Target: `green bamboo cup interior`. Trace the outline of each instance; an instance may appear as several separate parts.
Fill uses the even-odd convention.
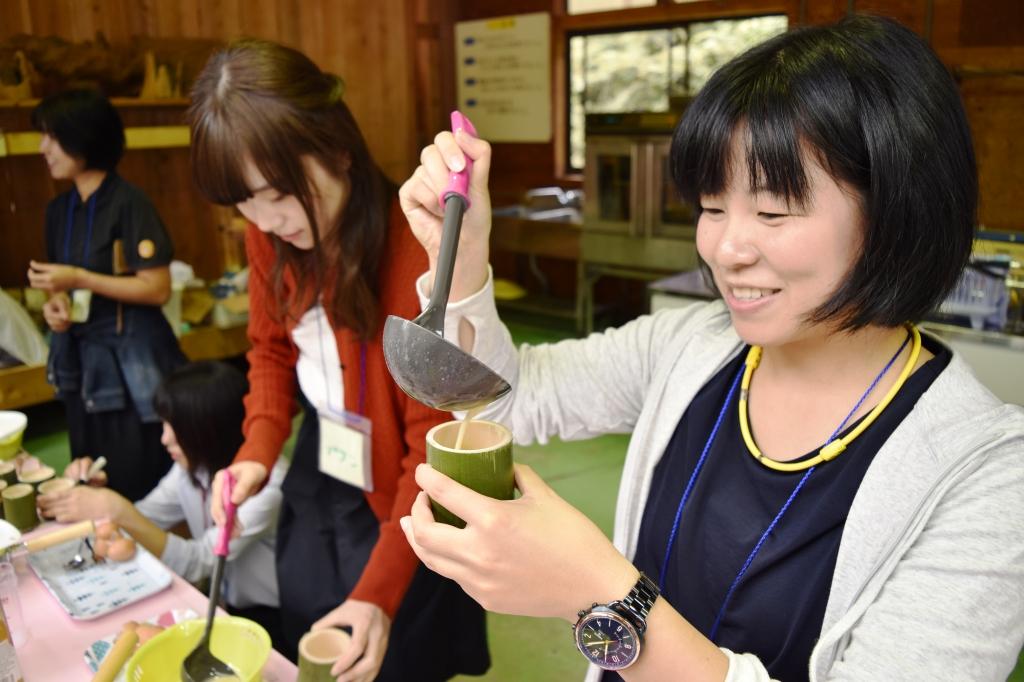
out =
[[[20,531],[25,532],[35,527],[39,522],[35,501],[35,488],[29,484],[17,484],[6,488],[1,493],[5,519],[13,525]]]
[[[27,472],[23,471],[18,475],[18,481],[21,483],[29,484],[38,489],[38,486],[46,481],[54,478],[55,474],[55,470],[51,467],[44,465],[36,469]]]
[[[0,480],[4,481],[9,485],[13,485],[18,482],[16,468],[14,461],[0,460]]]
[[[41,483],[37,487],[37,497],[53,493],[61,492],[73,488],[77,483],[75,480],[64,477],[52,478]],[[46,518],[54,518],[43,514],[40,509],[40,515]]]
[[[513,499],[514,492],[514,478],[511,432],[502,425],[492,422],[474,420],[468,424],[460,449],[456,450],[455,446],[462,421],[456,421],[439,424],[429,431],[426,438],[427,461],[432,467],[468,487],[484,495],[501,500]],[[460,527],[466,526],[463,520],[432,500],[431,505],[437,521]]]
[[[298,647],[299,669],[297,682],[334,682],[335,676],[330,673],[331,668],[349,645],[350,637],[347,632],[334,628],[328,628],[307,632],[301,639]]]

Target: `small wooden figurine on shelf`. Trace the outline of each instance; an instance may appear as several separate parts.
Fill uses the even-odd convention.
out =
[[[4,74],[0,73],[0,101],[10,101],[15,102],[33,98],[33,85],[38,82],[38,75],[30,60],[26,56],[24,52],[19,50],[15,53],[14,64],[13,83],[6,82],[3,78]]]

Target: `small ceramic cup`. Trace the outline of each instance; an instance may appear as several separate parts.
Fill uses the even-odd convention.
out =
[[[6,460],[4,461],[0,461],[0,480],[4,481],[9,485],[13,485],[18,482],[15,461]]]
[[[335,676],[330,673],[331,668],[348,646],[350,642],[350,635],[342,630],[334,628],[327,628],[319,630],[307,632],[301,639],[298,646],[298,655],[299,661],[297,682],[334,682]]]
[[[55,470],[51,467],[44,465],[36,469],[29,471],[24,471],[18,474],[18,479],[19,483],[29,484],[38,490],[39,485],[55,477]]]
[[[37,486],[37,497],[48,494],[60,492],[73,488],[77,483],[75,480],[63,477],[58,477],[44,481]],[[40,515],[44,518],[52,518],[44,514],[40,510]]]
[[[34,487],[29,484],[22,483],[7,487],[0,493],[5,519],[20,531],[25,532],[37,526],[39,522],[35,502],[36,492]]]
[[[484,495],[501,500],[511,500],[514,494],[514,476],[511,432],[503,426],[494,422],[474,420],[467,425],[461,448],[455,448],[462,421],[456,421],[439,424],[430,430],[426,437],[427,463],[456,481]],[[462,528],[466,522],[432,500],[431,504],[435,520]]]

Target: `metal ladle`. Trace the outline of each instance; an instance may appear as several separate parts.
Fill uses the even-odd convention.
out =
[[[416,400],[436,409],[451,411],[468,410],[488,404],[510,391],[510,384],[484,364],[454,344],[444,339],[444,320],[452,281],[463,214],[469,208],[468,187],[472,162],[467,156],[464,170],[449,175],[449,183],[442,195],[444,214],[442,235],[433,288],[427,305],[421,315],[411,321],[392,315],[386,319],[383,335],[383,350],[386,363],[391,375],[402,390]],[[452,132],[462,129],[475,137],[477,133],[469,120],[456,110],[451,115]]]
[[[231,499],[235,481],[231,471],[224,469],[225,479],[222,489],[222,500],[226,518],[214,550],[216,558],[210,585],[210,594],[206,624],[201,640],[182,663],[180,678],[182,682],[200,682],[222,678],[237,678],[237,673],[229,666],[211,652],[210,643],[215,614],[219,599],[224,567],[228,551],[230,538],[234,524],[236,508]]]

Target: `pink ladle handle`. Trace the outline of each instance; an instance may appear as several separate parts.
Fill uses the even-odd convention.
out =
[[[230,470],[224,469],[224,482],[222,486],[222,502],[225,513],[225,524],[220,530],[217,543],[214,551],[217,556],[227,556],[229,549],[229,544],[235,521],[237,507],[232,501],[232,495],[236,480],[234,476]]]
[[[462,197],[468,210],[470,203],[468,192],[469,183],[473,162],[468,156],[464,155],[465,166],[463,170],[458,172],[450,172],[448,184],[441,194],[440,202],[443,207],[450,194],[456,194]],[[468,118],[458,111],[452,111],[451,116],[451,128],[453,133],[463,130],[473,137],[477,137],[477,131]]]

